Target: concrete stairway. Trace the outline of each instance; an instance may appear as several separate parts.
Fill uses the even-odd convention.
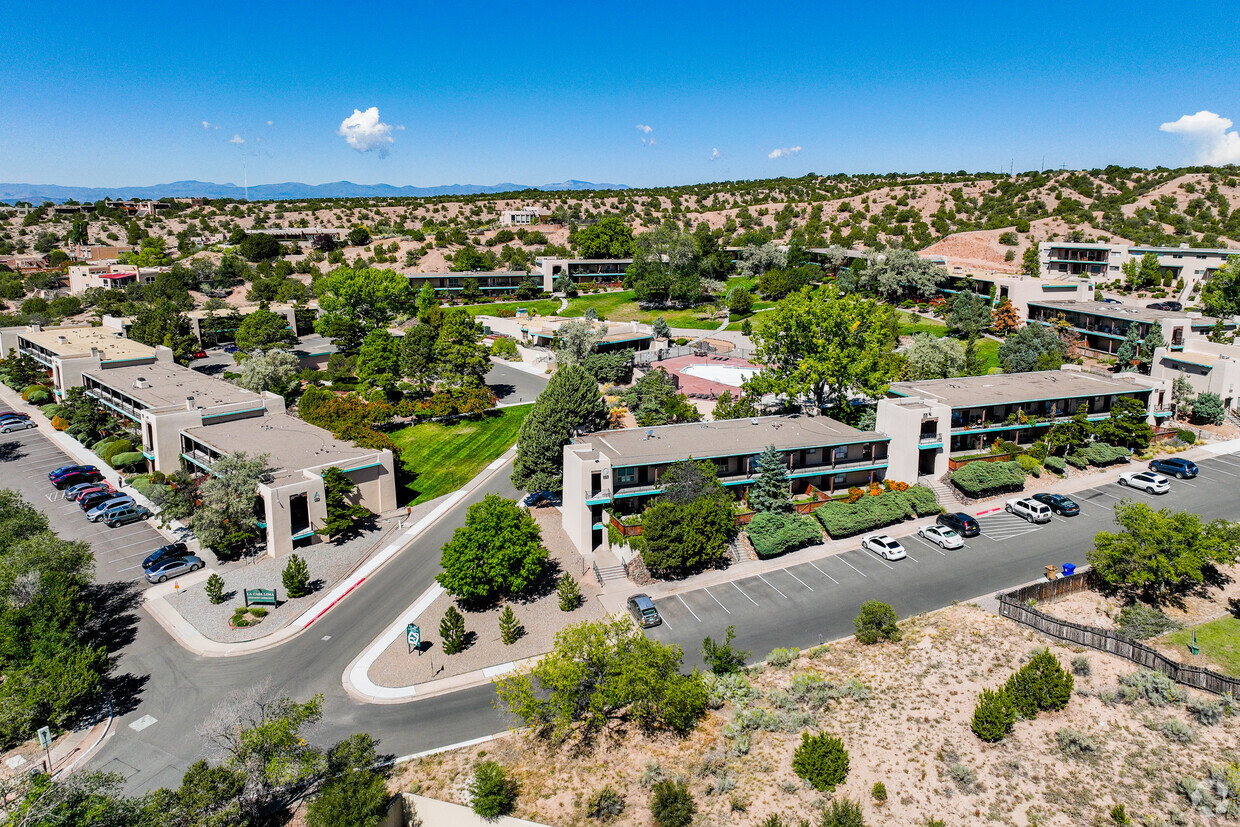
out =
[[[940,480],[929,477],[923,477],[918,480],[919,484],[925,485],[933,491],[938,502],[946,509],[950,510],[956,507],[960,504],[951,486],[945,483]]]

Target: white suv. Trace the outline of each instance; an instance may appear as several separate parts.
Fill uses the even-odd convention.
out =
[[[1031,499],[1018,499],[1007,500],[1005,507],[1006,511],[1021,517],[1032,523],[1044,523],[1051,521],[1051,512],[1048,506]]]
[[[1148,494],[1162,494],[1170,492],[1170,481],[1162,475],[1150,471],[1128,472],[1120,475],[1119,485],[1145,490]]]

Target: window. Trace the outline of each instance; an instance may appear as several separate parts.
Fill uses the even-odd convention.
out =
[[[833,487],[838,488],[845,487],[847,484],[847,474],[836,474],[833,478]]]
[[[836,446],[833,450],[833,457],[835,462],[843,461],[847,459],[848,450],[847,446]]]
[[[616,480],[619,485],[625,485],[632,484],[636,478],[636,468],[628,467],[630,468],[620,468],[616,469]]]

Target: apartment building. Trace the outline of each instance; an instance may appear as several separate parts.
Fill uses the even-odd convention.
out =
[[[1182,350],[1187,339],[1201,335],[1213,328],[1216,320],[1196,313],[1150,309],[1115,303],[1088,301],[1034,301],[1029,303],[1027,317],[1029,322],[1054,327],[1062,319],[1083,341],[1083,348],[1092,355],[1102,357],[1113,356],[1128,334],[1129,327],[1136,325],[1139,338],[1145,339],[1155,323],[1159,324],[1171,350]]]
[[[534,271],[541,276],[544,291],[550,292],[554,290],[555,281],[564,276],[576,284],[618,285],[623,282],[626,270],[632,259],[570,259],[545,257],[535,259]]]
[[[478,272],[448,272],[404,273],[409,281],[411,291],[416,293],[428,284],[439,293],[451,294],[460,292],[463,288],[466,279],[474,280],[481,292],[487,296],[501,296],[515,292],[521,284],[531,277],[530,273],[514,271],[480,271]],[[550,289],[544,287],[541,274],[533,274],[542,289]]]
[[[526,226],[540,224],[544,213],[536,208],[528,207],[526,208],[503,210],[500,215],[500,225],[505,226]]]
[[[88,371],[104,371],[132,366],[149,365],[157,362],[172,363],[173,352],[167,347],[154,348],[127,338],[120,326],[72,326],[46,327],[32,326],[0,328],[0,351],[6,355],[11,351],[27,355],[47,369],[58,397],[71,388],[82,384],[82,375]]]
[[[1153,421],[1170,415],[1170,382],[1130,373],[1105,376],[1083,372],[1077,366],[1066,366],[1061,370],[892,383],[888,396],[877,404],[876,430],[890,438],[891,454],[888,477],[911,482],[925,476],[936,478],[947,472],[949,457],[985,452],[997,437],[1025,446],[1042,439],[1054,424],[1071,418],[1084,405],[1091,421],[1107,418],[1117,398],[1133,397],[1145,405]]]
[[[1182,349],[1160,348],[1155,351],[1150,372],[1152,377],[1170,382],[1182,377],[1189,382],[1196,394],[1211,392],[1219,395],[1229,410],[1240,412],[1240,345],[1217,343],[1194,337]]]
[[[652,346],[654,338],[652,327],[636,322],[593,322],[591,327],[602,332],[595,346],[595,352],[606,353],[628,350],[646,350]],[[521,335],[530,339],[534,347],[551,347],[559,329],[565,323],[582,320],[569,318],[549,317],[539,317],[536,327],[525,323],[520,324]]]
[[[982,276],[952,276],[943,283],[939,291],[950,296],[966,290],[988,298],[993,297],[995,307],[1007,298],[1021,317],[1028,317],[1029,303],[1049,301],[1093,301],[1094,289],[1092,282],[1078,279],[1035,278],[1030,276],[989,274]]]
[[[130,245],[68,244],[65,249],[71,260],[81,262],[106,262],[117,261],[122,253],[131,252],[135,249]]]
[[[67,267],[69,294],[78,294],[90,288],[121,289],[130,284],[152,284],[159,273],[166,272],[168,268],[160,268],[152,267],[142,268],[132,265],[108,262],[106,263],[88,263],[74,264]]]
[[[1043,276],[1075,276],[1109,281],[1122,277],[1122,265],[1131,260],[1140,260],[1144,255],[1152,253],[1156,256],[1164,273],[1170,273],[1174,279],[1184,278],[1185,282],[1206,278],[1230,259],[1240,255],[1240,249],[1216,248],[1195,248],[1185,244],[1174,247],[1058,241],[1039,242],[1039,256],[1040,270]]]
[[[883,434],[861,431],[826,417],[776,416],[759,418],[682,424],[598,432],[575,437],[564,449],[563,527],[578,550],[585,554],[606,542],[604,510],[619,515],[638,513],[662,493],[658,479],[670,464],[689,459],[713,461],[720,482],[739,498],[757,476],[757,458],[766,447],[774,444],[788,463],[792,494],[804,493],[810,485],[829,493],[882,480],[887,476],[889,439]]]

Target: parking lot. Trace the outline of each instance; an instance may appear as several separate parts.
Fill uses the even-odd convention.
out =
[[[90,523],[76,503],[63,499],[63,492],[55,490],[47,480],[47,473],[55,468],[75,461],[38,430],[33,429],[0,436],[0,476],[3,487],[17,490],[25,499],[49,517],[51,529],[63,539],[87,541],[96,559],[96,579],[101,582],[142,580],[141,560],[150,552],[169,541],[150,522],[138,522],[112,529],[100,523]]]
[[[1197,512],[1207,519],[1235,518],[1235,487],[1240,481],[1240,457],[1227,455],[1198,461],[1200,476],[1193,480],[1172,480],[1170,493],[1156,496],[1108,482],[1068,495],[1081,506],[1081,515],[1069,517],[1052,516],[1051,522],[1035,525],[1002,510],[1002,501],[980,510],[981,535],[966,539],[964,548],[947,551],[914,535],[898,537],[909,557],[890,562],[860,548],[859,536],[856,549],[819,559],[796,561],[812,555],[808,551],[789,555],[786,567],[655,599],[664,624],[647,630],[652,637],[683,646],[687,665],[701,664],[700,645],[706,635],[720,640],[727,626],[736,626],[737,646],[751,651],[751,660],[758,660],[777,645],[806,647],[853,633],[852,622],[862,602],[873,599],[891,604],[902,617],[1005,589],[1041,577],[1046,565],[1084,564],[1096,532],[1114,530],[1114,505],[1124,499],[1147,502],[1154,507]]]

